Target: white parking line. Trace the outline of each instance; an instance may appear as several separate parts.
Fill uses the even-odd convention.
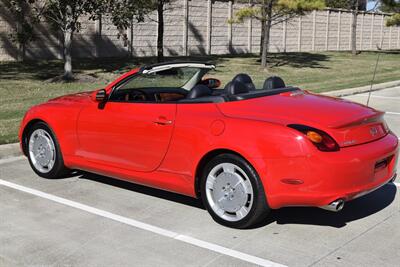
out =
[[[155,226],[138,221],[102,210],[86,205],[50,194],[13,183],[0,179],[0,185],[1,185],[20,191],[40,197],[45,199],[71,207],[112,220],[128,225],[147,231],[163,236],[184,242],[188,244],[202,248],[238,259],[261,266],[270,267],[282,267],[286,266],[271,261],[228,248],[187,236]]]

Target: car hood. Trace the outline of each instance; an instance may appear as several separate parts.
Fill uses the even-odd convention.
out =
[[[90,101],[91,94],[94,92],[92,91],[88,92],[80,92],[78,93],[61,96],[53,99],[50,99],[49,102],[54,102],[73,103],[81,103],[85,102]]]
[[[298,90],[296,91],[239,101],[222,103],[218,105],[221,112],[226,116],[234,118],[257,120],[280,124],[284,125],[297,124],[305,125],[323,130],[335,137],[339,144],[343,146],[352,145],[368,142],[381,137],[387,133],[386,127],[382,118],[384,113],[369,107],[339,98],[335,98],[311,93],[304,91]],[[377,124],[379,133],[371,136],[369,126]]]

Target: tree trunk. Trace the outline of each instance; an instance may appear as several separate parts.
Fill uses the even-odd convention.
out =
[[[352,20],[351,41],[352,55],[357,55],[357,19],[359,7],[359,0],[354,0],[354,4],[352,10],[353,19]]]
[[[272,23],[272,12],[273,0],[269,0],[266,12],[267,16],[267,21],[266,21],[264,37],[263,43],[262,52],[261,64],[263,68],[266,68],[267,66],[267,59],[270,41],[270,34]]]
[[[262,56],[263,49],[264,43],[264,39],[266,27],[266,0],[263,0],[261,10],[261,31],[260,46],[260,50],[259,54],[261,58]]]
[[[24,29],[23,29],[21,24],[22,24],[21,20],[20,20],[16,22],[16,29],[18,46],[17,53],[17,61],[19,62],[23,62],[25,57],[25,47],[24,40],[18,37],[21,36],[24,34]]]
[[[163,48],[164,44],[163,40],[164,32],[164,19],[163,15],[164,9],[164,0],[158,0],[157,8],[158,12],[158,25],[157,44],[157,60],[158,62],[162,62],[164,58],[164,53]]]
[[[73,31],[70,29],[68,29],[64,31],[64,72],[63,79],[66,80],[71,80],[73,79],[72,66],[72,57],[71,53],[72,45]]]
[[[26,45],[23,43],[19,43],[18,46],[18,52],[17,61],[22,62],[24,62],[25,58],[26,50]]]

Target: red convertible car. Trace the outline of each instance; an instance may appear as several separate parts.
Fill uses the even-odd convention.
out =
[[[241,228],[249,227],[265,219],[270,209],[292,206],[313,206],[335,211],[341,210],[345,202],[366,194],[395,179],[398,156],[398,139],[389,129],[383,118],[384,113],[369,107],[344,100],[315,94],[293,87],[287,87],[279,77],[271,77],[266,80],[263,89],[256,89],[249,75],[239,74],[221,90],[221,81],[205,76],[216,67],[211,64],[191,62],[179,62],[146,66],[129,72],[106,87],[100,90],[63,96],[31,108],[24,117],[19,134],[22,149],[37,175],[47,178],[62,177],[69,170],[82,170],[186,195],[200,198],[215,221],[230,227]]]

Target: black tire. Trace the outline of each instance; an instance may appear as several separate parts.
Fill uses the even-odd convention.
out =
[[[62,154],[60,148],[59,144],[56,138],[54,133],[46,123],[42,122],[38,122],[31,127],[27,135],[26,142],[26,153],[31,167],[36,174],[41,177],[48,179],[53,179],[62,178],[69,174],[70,170],[65,167]],[[34,164],[29,151],[29,141],[33,133],[39,129],[44,130],[51,138],[54,144],[55,148],[55,160],[54,164],[51,169],[48,170],[48,172],[43,172],[37,169]]]
[[[270,211],[262,183],[256,171],[246,160],[239,156],[234,154],[230,154],[221,154],[215,157],[206,164],[202,174],[200,187],[202,202],[214,220],[220,224],[228,227],[241,229],[250,228],[266,219]],[[208,174],[217,166],[224,163],[230,163],[239,167],[244,171],[251,183],[253,195],[252,205],[246,216],[239,220],[235,221],[226,220],[218,215],[211,207],[207,197],[206,186]]]

